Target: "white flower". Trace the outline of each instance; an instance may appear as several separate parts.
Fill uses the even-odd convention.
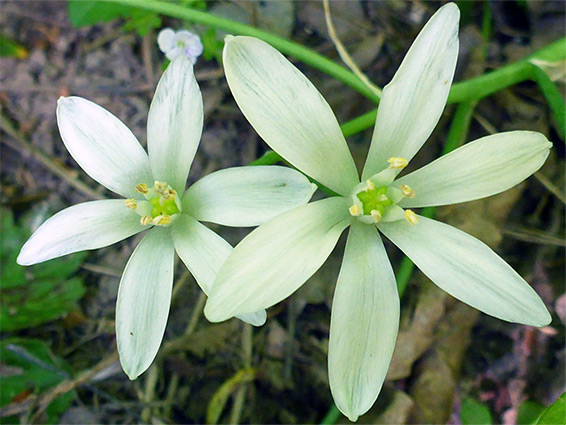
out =
[[[157,40],[159,48],[166,56],[170,60],[172,60],[179,56],[183,55],[187,57],[195,64],[198,58],[203,52],[203,46],[199,36],[187,30],[180,30],[176,32],[170,28],[164,28],[158,35]]]
[[[57,119],[63,141],[71,155],[91,177],[112,191],[126,198],[85,202],[66,209],[47,220],[24,245],[17,260],[20,265],[30,265],[78,251],[104,247],[145,230],[149,230],[128,261],[120,283],[116,310],[116,329],[118,349],[122,366],[130,378],[134,379],[146,370],[154,359],[163,337],[170,306],[175,250],[205,293],[209,293],[217,271],[233,249],[227,242],[199,222],[206,221],[231,226],[254,226],[296,206],[307,203],[316,188],[300,173],[284,167],[238,167],[219,171],[206,176],[184,191],[188,173],[201,137],[203,118],[202,97],[193,73],[192,65],[186,57],[179,57],[173,61],[162,76],[150,107],[148,119],[148,155],[128,128],[116,117],[96,104],[79,97],[59,98],[57,110]],[[265,322],[265,311],[261,310],[239,317],[258,326]]]
[[[371,145],[361,181],[336,119],[327,103],[308,79],[278,52],[263,41],[248,37],[227,38],[224,54],[225,74],[235,99],[245,116],[263,139],[286,160],[339,195],[298,207],[260,226],[242,241],[220,269],[205,309],[205,315],[212,321],[221,321],[235,315],[270,307],[293,293],[324,263],[344,229],[350,229],[333,301],[329,345],[329,378],[332,394],[339,409],[353,421],[372,406],[382,386],[394,348],[399,324],[399,299],[394,275],[379,233],[383,233],[407,255],[432,281],[455,297],[488,314],[504,320],[540,326],[550,323],[550,315],[534,290],[507,264],[482,242],[448,225],[417,215],[408,208],[444,205],[488,197],[516,185],[540,168],[548,155],[551,144],[539,133],[520,131],[497,134],[470,143],[420,169],[397,180],[396,176],[422,146],[439,120],[447,99],[457,59],[459,9],[453,4],[447,4],[432,17],[415,41],[390,84],[384,88]]]

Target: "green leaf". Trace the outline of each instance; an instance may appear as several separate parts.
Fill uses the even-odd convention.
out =
[[[150,29],[160,28],[162,24],[161,18],[157,14],[141,10],[137,10],[133,9],[130,14],[130,19],[126,23],[123,28],[127,31],[136,31],[139,36],[143,37],[148,33]]]
[[[77,308],[76,302],[84,295],[85,289],[81,279],[75,278],[60,282],[55,280],[41,281],[36,281],[29,285],[6,290],[2,290],[2,302],[3,306],[0,312],[0,331],[4,332],[30,328],[58,318]]]
[[[215,28],[209,28],[202,34],[201,39],[203,46],[203,58],[206,60],[216,59],[218,63],[222,63],[222,52],[224,45],[224,41],[217,38],[217,34]]]
[[[135,31],[141,36],[146,35],[149,30],[153,28],[159,28],[161,25],[161,19],[157,13],[143,10],[128,6],[100,0],[83,1],[77,0],[68,0],[68,10],[70,21],[74,27],[83,27],[111,21],[120,17],[129,19],[124,26],[125,31]]]
[[[101,22],[109,22],[114,19],[128,14],[131,9],[130,7],[118,4],[97,0],[86,1],[76,0],[68,0],[68,11],[70,20],[72,25],[77,28],[87,26],[94,25]]]
[[[488,407],[482,403],[476,401],[470,398],[467,398],[463,400],[461,408],[461,420],[463,425],[489,425],[493,424],[493,421],[491,413]]]
[[[0,342],[0,357],[3,365],[2,382],[2,391],[0,391],[0,407],[4,407],[17,399],[22,400],[28,394],[39,394],[58,384],[68,376],[69,368],[63,360],[53,354],[46,343],[40,340],[17,338],[11,338]],[[58,418],[71,404],[73,397],[72,393],[66,393],[53,401],[46,409],[47,419],[46,423],[53,424],[58,422]],[[19,423],[18,419],[14,417],[2,418],[2,423]]]
[[[520,404],[518,411],[517,418],[517,424],[522,425],[532,424],[540,415],[545,408],[542,404],[534,401],[527,400]]]
[[[546,409],[534,423],[534,425],[564,425],[566,422],[566,393],[563,393],[553,404]]]
[[[2,279],[0,279],[0,288],[2,299],[2,309],[0,309],[0,332],[30,328],[63,316],[69,312],[77,309],[77,301],[85,294],[85,288],[81,279],[77,277],[70,278],[79,268],[88,253],[79,253],[52,260],[39,265],[28,267],[22,267],[16,263],[17,256],[25,241],[30,235],[29,229],[17,227],[14,222],[11,211],[4,209],[0,211],[0,231],[2,235],[0,246],[0,259],[2,266]]]
[[[0,35],[0,57],[16,57],[20,59],[24,59],[28,56],[28,52],[26,48],[17,42]]]

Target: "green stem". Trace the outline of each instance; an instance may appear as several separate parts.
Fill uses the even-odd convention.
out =
[[[561,139],[566,142],[566,106],[565,101],[558,88],[545,72],[541,68],[534,64],[531,64],[532,70],[532,76],[538,85],[550,108],[555,118]]]
[[[336,424],[341,415],[341,414],[336,405],[334,404],[333,404],[330,409],[324,417],[320,423],[320,425],[331,425]]]
[[[373,101],[379,104],[379,97],[371,90],[354,74],[344,67],[302,45],[248,25],[237,22],[205,12],[158,0],[107,0],[109,1],[174,17],[220,29],[239,35],[246,35],[256,37],[267,42],[279,50],[339,80]],[[537,59],[554,62],[566,59],[566,38],[562,38],[546,46],[520,61],[510,64],[484,75],[465,81],[457,83],[452,86],[448,100],[449,104],[472,100],[479,100],[507,87],[530,79],[540,84],[541,79],[536,77],[530,59]],[[373,110],[343,125],[343,130],[347,137],[370,127],[375,123],[376,110]],[[545,95],[553,90],[547,85],[541,89]]]
[[[479,100],[507,87],[528,80],[532,80],[538,83],[544,95],[552,98],[551,108],[555,108],[555,116],[559,116],[560,110],[559,100],[556,95],[557,87],[553,88],[546,84],[541,76],[535,75],[534,65],[529,62],[533,59],[539,59],[551,62],[556,62],[566,59],[566,38],[563,38],[539,50],[533,54],[517,62],[502,67],[489,73],[453,85],[448,100],[448,104],[459,103],[474,100]],[[374,125],[377,114],[377,108],[364,114],[342,125],[343,132],[349,136],[369,128]],[[557,118],[558,123],[560,127],[560,118]]]
[[[353,73],[346,68],[334,62],[328,58],[302,45],[251,26],[215,15],[207,12],[197,10],[172,3],[156,0],[109,0],[109,1],[170,16],[220,29],[238,35],[244,35],[256,37],[268,43],[280,51],[320,70],[344,83],[374,102],[379,104],[379,96],[374,92],[361,80]]]
[[[478,101],[468,101],[460,103],[456,109],[442,153],[444,155],[457,148],[463,144],[468,133],[475,106]],[[409,258],[405,256],[402,261],[396,276],[398,290],[400,296],[402,296],[412,275],[414,268],[414,264]],[[433,218],[435,213],[435,207],[427,207],[422,209],[420,215],[429,218]]]

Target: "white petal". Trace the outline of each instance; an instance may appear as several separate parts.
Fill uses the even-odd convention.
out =
[[[341,233],[351,223],[346,199],[339,197],[333,197],[302,206],[285,213],[262,225],[240,242],[220,270],[205,308],[205,314],[209,320],[215,322],[225,320],[237,314],[245,314],[267,308],[289,296],[320,268],[336,244]]]
[[[328,361],[330,387],[336,404],[340,411],[353,421],[366,412],[374,403],[381,389],[394,351],[399,323],[400,307],[395,277],[382,242],[375,227],[355,222],[350,229],[343,262],[338,279],[332,306]]]
[[[171,61],[183,54],[183,50],[182,47],[174,47],[166,53],[166,57]]]
[[[114,244],[147,228],[140,224],[140,216],[125,206],[123,200],[98,200],[79,204],[65,209],[50,218],[39,227],[24,245],[17,259],[19,265],[31,265],[79,251],[96,249]]]
[[[425,26],[409,50],[393,79],[383,90],[369,152],[362,179],[366,178],[388,167],[387,160],[391,157],[400,157],[410,160],[429,137],[437,123],[445,106],[454,74],[458,53],[458,38],[459,8],[453,3],[449,3],[438,10]]]
[[[265,309],[260,310],[254,313],[250,313],[246,314],[238,315],[236,317],[241,320],[252,325],[257,327],[261,326],[265,324],[267,319],[267,313]]]
[[[187,214],[181,214],[175,221],[172,227],[172,236],[175,248],[179,256],[191,273],[203,291],[208,295],[218,272],[223,263],[233,250],[230,244],[217,234]],[[256,326],[260,326],[264,324],[267,316],[265,310],[259,312],[250,314],[249,317],[239,317],[243,320]]]
[[[207,295],[209,294],[219,269],[233,250],[230,244],[217,234],[200,223],[192,217],[186,214],[181,214],[175,221],[172,227],[172,236],[176,251],[183,262],[190,271],[201,288]]]
[[[245,116],[259,134],[269,146],[301,171],[338,193],[348,196],[352,187],[359,182],[358,176],[354,163],[336,119],[328,104],[308,79],[279,52],[263,41],[250,37],[227,37],[223,55],[225,73],[229,86],[236,101]]]
[[[183,199],[183,209],[196,219],[231,226],[257,226],[284,212],[308,202],[316,189],[316,185],[310,183],[306,177],[298,172],[289,168],[277,166],[250,166],[230,168],[218,171],[204,177],[189,188]]]
[[[203,109],[202,96],[194,75],[192,63],[188,58],[181,56],[171,62],[158,84],[150,109],[148,119],[148,148],[151,166],[155,179],[159,181],[167,181],[178,193],[183,193],[190,168],[201,137],[203,122]]]
[[[116,333],[118,350],[122,367],[131,380],[135,379],[151,365],[157,353],[163,337],[169,312],[174,271],[174,250],[169,229],[154,228],[147,234],[134,251],[127,264],[119,286],[116,310]]]
[[[58,99],[57,114],[57,120],[62,139],[67,149],[80,166],[95,180],[114,192],[125,197],[131,197],[136,194],[135,189],[136,185],[140,183],[152,184],[153,180],[150,169],[147,155],[131,131],[116,117],[105,109],[90,101],[79,97],[62,97]]]
[[[551,318],[543,302],[533,289],[502,259],[484,244],[475,238],[451,226],[420,216],[417,224],[413,226],[404,220],[388,223],[379,223],[378,228],[394,243],[438,286],[456,298],[488,314],[503,320],[537,326],[543,326],[550,323]]]
[[[525,131],[514,131],[488,136],[467,144],[400,179],[394,184],[407,185],[415,192],[415,198],[404,198],[400,204],[404,207],[419,207],[445,205],[479,199],[499,193],[516,185],[538,170],[545,162],[552,144],[540,133]]]
[[[175,31],[170,28],[165,28],[158,33],[157,41],[159,48],[163,53],[167,53],[175,47]]]

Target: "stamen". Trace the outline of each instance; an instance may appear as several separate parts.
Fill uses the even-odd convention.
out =
[[[149,191],[148,187],[146,184],[142,183],[143,184],[138,184],[136,187],[136,191],[143,194],[147,194]]]
[[[375,221],[375,223],[376,223],[380,222],[382,218],[382,214],[377,210],[371,210],[370,214]]]
[[[391,157],[388,161],[390,170],[391,169],[401,169],[405,168],[408,164],[408,160],[404,158],[398,157]]]
[[[353,206],[349,207],[349,211],[352,216],[360,216],[362,213],[362,208],[358,205],[351,205]]]
[[[175,199],[177,192],[176,191],[172,189],[169,189],[165,191],[164,195],[166,199],[171,200]]]
[[[148,225],[152,223],[152,217],[148,215],[146,215],[142,217],[141,216],[140,222],[143,226]]]
[[[167,215],[161,215],[159,216],[158,216],[153,219],[153,223],[154,225],[163,226],[171,223],[171,217]]]
[[[157,192],[165,196],[168,190],[168,184],[165,182],[161,182],[155,181],[154,184],[154,188],[156,191]]]
[[[130,199],[125,199],[124,203],[126,206],[127,207],[133,209],[131,210],[135,210],[137,207],[137,202],[132,198],[128,198]]]
[[[405,217],[408,222],[412,225],[416,225],[418,222],[418,218],[416,214],[413,211],[409,210],[405,210]]]
[[[369,191],[374,189],[375,187],[375,186],[372,181],[368,179],[365,186],[362,190],[365,192],[369,192]]]
[[[401,185],[400,187],[404,196],[410,198],[414,198],[415,196],[415,192],[407,185]]]

